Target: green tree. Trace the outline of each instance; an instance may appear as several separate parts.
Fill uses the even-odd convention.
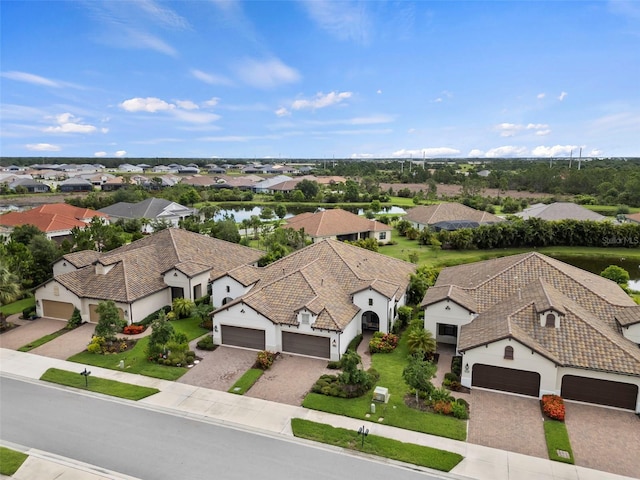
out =
[[[0,260],[0,305],[5,305],[13,302],[18,299],[21,294],[21,286],[18,277],[12,273],[6,265]]]
[[[304,202],[305,198],[304,193],[300,190],[297,189],[292,192],[291,197],[292,201],[297,203]]]
[[[358,184],[352,180],[348,180],[345,182],[344,199],[347,202],[358,202],[360,199],[360,190]]]
[[[629,281],[630,277],[629,273],[624,269],[616,265],[611,265],[606,268],[600,273],[601,276],[622,285],[626,285]]]
[[[424,360],[424,351],[418,351],[410,356],[409,364],[403,370],[402,375],[405,383],[415,390],[416,400],[417,405],[419,398],[419,392],[424,392],[428,395],[434,388],[431,379],[435,377],[437,369],[436,365],[430,362]]]
[[[311,180],[305,179],[300,182],[296,185],[295,189],[300,191],[303,193],[305,200],[309,201],[314,199],[318,194],[320,190],[320,185],[316,182]]]
[[[275,207],[275,213],[277,217],[281,220],[287,215],[287,209],[285,205],[281,204],[277,204]]]
[[[342,372],[339,377],[341,382],[346,385],[354,385],[352,386],[360,385],[368,381],[368,374],[361,367],[361,356],[354,350],[347,350],[343,355],[341,359]]]
[[[275,215],[273,209],[265,206],[261,209],[260,218],[263,220],[267,221],[271,220],[274,216]]]
[[[109,340],[115,339],[117,333],[121,332],[124,327],[127,323],[124,319],[120,317],[120,312],[116,305],[111,299],[107,301],[99,302],[96,311],[99,315],[99,319],[95,329],[95,336],[102,337]]]
[[[164,353],[166,344],[170,341],[174,333],[173,325],[168,321],[165,312],[161,311],[156,319],[151,324],[152,333],[149,337],[149,341],[147,349],[147,355],[150,357],[156,357],[158,353]]]
[[[213,237],[234,243],[240,243],[241,237],[236,222],[231,218],[225,218],[214,223],[209,234]]]
[[[423,351],[424,353],[431,354],[436,351],[436,340],[433,336],[432,332],[424,328],[412,328],[407,337],[407,346],[411,355],[419,351]]]
[[[177,319],[178,318],[186,318],[190,316],[195,306],[194,302],[186,298],[177,298],[173,300],[172,309]]]
[[[74,308],[71,318],[69,319],[65,328],[69,329],[73,329],[81,325],[82,321],[81,313],[79,309],[78,308]]]
[[[38,285],[52,278],[53,276],[53,263],[61,257],[61,250],[55,242],[43,236],[35,236],[28,245],[33,259],[33,263],[29,273],[31,279],[34,285]]]
[[[34,225],[22,225],[14,227],[12,234],[11,235],[11,240],[25,245],[29,245],[32,239],[36,237],[45,237],[45,234],[41,231]]]
[[[407,303],[416,305],[421,302],[428,288],[429,287],[434,285],[438,275],[439,270],[433,267],[423,265],[417,269],[415,273],[410,275],[410,280],[407,295]]]

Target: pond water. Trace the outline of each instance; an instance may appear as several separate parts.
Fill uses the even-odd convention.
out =
[[[602,271],[610,265],[616,265],[626,270],[630,276],[629,288],[640,291],[640,261],[633,260],[633,261],[622,258],[583,257],[572,257],[554,256],[556,259],[599,275]]]
[[[253,207],[240,207],[229,209],[223,209],[216,215],[215,219],[220,219],[227,215],[232,215],[235,219],[236,223],[240,223],[244,220],[248,220],[252,215],[260,216],[262,210],[262,206],[257,206]],[[303,206],[299,207],[295,206],[287,206],[288,212],[285,218],[289,218],[295,215],[305,212],[312,212],[318,209],[315,207],[311,207]],[[404,214],[407,212],[399,207],[394,206],[390,207],[386,207],[381,211],[375,213],[384,214],[390,214],[399,215]],[[355,208],[353,209],[346,208],[344,209],[360,215],[364,215],[364,209]]]

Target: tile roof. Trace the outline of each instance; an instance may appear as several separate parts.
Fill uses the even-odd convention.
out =
[[[84,228],[87,224],[84,220],[89,220],[95,216],[102,217],[109,217],[106,214],[85,208],[75,207],[71,205],[62,203],[42,205],[27,211],[19,212],[11,212],[0,216],[0,224],[8,226],[30,225],[34,225],[41,231],[46,233],[72,229],[74,227]]]
[[[640,223],[640,213],[637,213],[633,214],[628,214],[624,216],[629,220],[633,222]]]
[[[284,227],[299,230],[304,229],[305,233],[313,237],[324,237],[364,232],[379,231],[391,231],[391,227],[375,220],[370,220],[341,209],[331,209],[319,211],[312,213],[306,212],[287,219]]]
[[[101,209],[99,211],[111,216],[131,219],[136,218],[156,219],[164,216],[179,215],[191,215],[195,210],[165,199],[152,197],[136,203],[120,202]]]
[[[458,348],[463,351],[506,338],[513,338],[560,365],[634,375],[640,375],[640,348],[620,334],[619,323],[640,321],[640,307],[614,282],[538,253],[532,252],[448,268],[441,271],[435,286],[427,291],[423,304],[428,304],[446,298],[454,300],[461,290],[476,301],[478,316],[468,324],[461,327]],[[539,315],[553,309],[561,316],[558,328],[541,326]],[[435,288],[436,293],[428,293]]]
[[[263,268],[241,266],[228,274],[246,286],[254,285],[249,292],[222,307],[227,308],[234,304],[245,303],[253,308],[275,323],[288,324],[297,324],[297,312],[304,307],[319,316],[313,328],[342,331],[360,310],[352,303],[352,294],[370,287],[389,298],[402,296],[408,287],[410,276],[415,270],[415,265],[335,240],[327,239],[299,250]]]
[[[65,256],[68,260],[84,266],[75,271],[59,275],[54,279],[80,297],[106,299],[123,302],[131,302],[166,288],[162,274],[175,267],[189,276],[211,269],[211,276],[217,276],[240,265],[255,262],[262,256],[263,252],[221,240],[180,229],[169,228],[109,252],[99,254],[91,264],[88,263],[94,253],[82,252]],[[103,274],[96,273],[95,263],[105,265],[107,272]]]
[[[538,218],[549,221],[558,220],[571,219],[583,221],[584,220],[593,220],[597,221],[606,220],[610,218],[599,214],[579,205],[568,202],[556,202],[548,205],[540,203],[535,204],[524,210],[515,214],[515,215],[524,219],[533,218]]]
[[[481,224],[488,223],[494,223],[504,221],[504,219],[490,213],[474,209],[460,203],[452,202],[446,202],[432,205],[414,207],[409,209],[403,219],[425,225],[431,225],[439,222],[462,221],[470,221],[477,222]]]

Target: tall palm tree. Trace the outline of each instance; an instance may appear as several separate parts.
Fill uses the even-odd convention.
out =
[[[21,287],[17,276],[12,273],[4,264],[0,263],[0,305],[4,305],[14,301],[21,295]]]

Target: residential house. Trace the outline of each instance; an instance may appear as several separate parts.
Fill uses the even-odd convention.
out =
[[[129,173],[143,173],[143,168],[126,163],[122,164],[117,167],[117,171]]]
[[[637,213],[633,214],[629,214],[625,215],[625,219],[630,222],[636,223],[640,223],[640,213]],[[638,239],[638,243],[640,243],[640,239]]]
[[[255,349],[299,354],[335,360],[339,360],[353,338],[365,330],[389,332],[394,324],[398,307],[404,305],[406,291],[415,265],[335,240],[325,240],[297,251],[263,268],[243,266],[213,279],[213,305],[220,307],[212,313],[214,343]]]
[[[271,177],[258,182],[253,185],[252,190],[256,193],[273,193],[272,187],[281,183],[286,182],[292,180],[292,178],[285,175],[276,175],[278,176]]]
[[[45,193],[50,192],[51,188],[47,185],[31,178],[17,178],[7,185],[9,189],[14,191],[20,187],[26,189],[30,193]]]
[[[74,308],[78,308],[84,321],[97,322],[99,317],[96,311],[99,302],[113,300],[128,323],[137,322],[178,298],[196,299],[206,295],[209,290],[210,279],[245,264],[254,264],[265,253],[250,248],[184,230],[169,228],[109,252],[83,251],[64,255],[54,266],[54,278],[39,286],[35,291],[37,315],[69,320]]]
[[[300,214],[285,220],[284,228],[291,228],[295,230],[304,230],[305,235],[315,243],[328,238],[344,241],[352,241],[371,238],[375,239],[378,243],[385,244],[390,242],[392,227],[381,222],[360,216],[341,209],[330,209],[326,210],[320,210],[313,213],[308,212]]]
[[[422,303],[425,310],[425,328],[432,332],[438,342],[453,344],[463,357],[462,386],[484,388],[537,397],[547,394],[557,394],[567,399],[617,407],[640,412],[640,347],[640,307],[616,283],[536,252],[532,252],[443,269],[435,285],[428,289]]]
[[[195,214],[196,210],[165,199],[157,198],[149,198],[138,203],[120,202],[98,210],[114,219],[144,219],[149,222],[143,226],[143,232],[150,233],[154,231],[153,226],[153,222],[165,222],[174,227],[178,227],[181,220]]]
[[[30,210],[19,212],[11,212],[0,216],[0,225],[11,227],[26,225],[33,225],[46,234],[47,238],[61,241],[71,236],[71,230],[75,227],[83,229],[95,217],[99,217],[108,222],[108,215],[97,211],[78,207],[63,203],[48,204],[37,207]]]
[[[409,209],[403,219],[411,222],[413,227],[419,230],[426,228],[432,228],[437,231],[445,229],[450,230],[461,228],[471,228],[486,224],[490,224],[503,221],[505,220],[491,213],[474,209],[460,203],[452,202],[447,202],[431,205],[419,206]]]
[[[571,219],[581,221],[589,220],[596,221],[614,220],[612,218],[601,215],[586,208],[580,205],[568,202],[556,202],[551,204],[537,203],[515,214],[517,216],[523,219],[538,218],[542,220],[551,221]]]
[[[68,193],[69,192],[86,192],[93,191],[94,186],[90,180],[84,179],[80,177],[72,177],[60,183],[58,188],[60,192]]]

